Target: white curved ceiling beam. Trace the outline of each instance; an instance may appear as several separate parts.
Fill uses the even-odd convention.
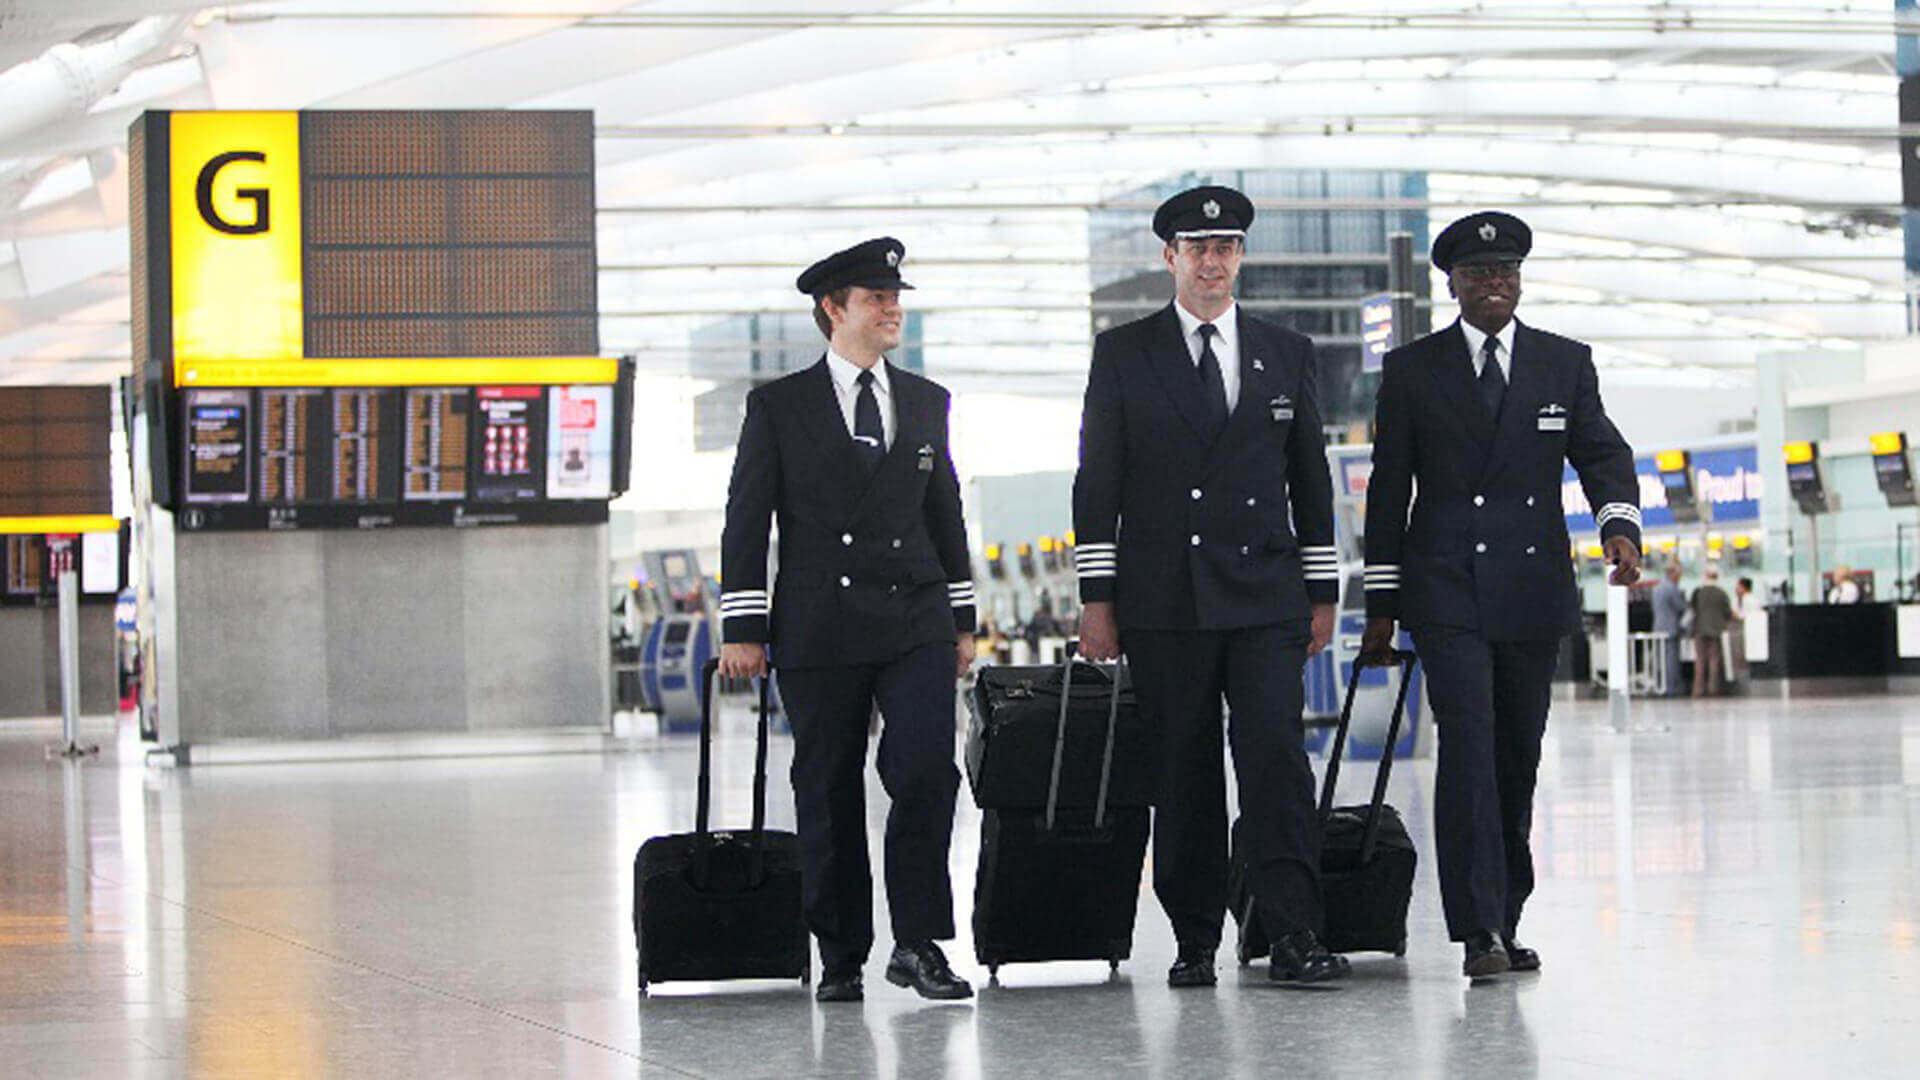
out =
[[[1094,166],[1123,172],[1286,168],[1420,170],[1632,186],[1782,203],[1875,206],[1898,204],[1898,165],[1873,166],[1807,161],[1727,149],[1632,146],[1600,136],[1532,138],[1518,132],[1508,135],[1257,135],[1203,136],[1179,147],[1166,139],[1070,138],[928,147],[929,140],[843,139],[839,148],[822,138],[755,141],[750,158],[736,145],[710,145],[601,170],[601,196],[604,206],[673,196],[698,186],[699,201],[719,206],[783,201],[795,204],[841,199],[848,192],[899,195],[964,189],[967,185],[1014,179],[1042,180],[1050,171],[1072,171]]]

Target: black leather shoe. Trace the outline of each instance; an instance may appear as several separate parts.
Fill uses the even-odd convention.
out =
[[[1507,972],[1511,966],[1510,959],[1499,939],[1493,933],[1484,931],[1471,934],[1464,944],[1465,956],[1462,973],[1469,978],[1484,978]]]
[[[953,973],[940,949],[932,941],[896,946],[886,969],[886,980],[898,986],[911,987],[924,998],[939,1000],[953,1000],[969,998],[974,994],[971,985]]]
[[[1179,946],[1176,960],[1168,972],[1168,986],[1175,988],[1211,987],[1216,985],[1215,958],[1217,946],[1183,945]]]
[[[862,971],[856,967],[852,968],[824,970],[816,990],[816,1000],[820,1002],[860,1002],[864,997]]]
[[[1278,982],[1314,983],[1347,977],[1351,969],[1350,962],[1343,956],[1329,953],[1311,930],[1300,930],[1284,935],[1273,944],[1268,979]]]
[[[1502,940],[1504,951],[1508,954],[1509,970],[1517,972],[1531,972],[1541,970],[1541,960],[1538,952],[1521,944],[1512,936],[1503,936]]]

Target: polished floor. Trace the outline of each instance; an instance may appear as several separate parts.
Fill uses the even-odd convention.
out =
[[[1103,963],[1011,966],[973,1004],[932,1006],[882,982],[875,959],[865,1005],[818,1006],[795,984],[667,985],[638,998],[629,915],[631,856],[644,838],[691,822],[694,754],[685,743],[644,740],[606,755],[149,769],[125,731],[102,719],[86,728],[105,753],[76,767],[43,758],[58,729],[40,722],[0,722],[0,1077],[693,1077],[828,1076],[1117,1078],[1134,1076],[1575,1077],[1902,1077],[1920,1075],[1920,696],[1793,701],[1731,700],[1637,704],[1630,734],[1615,733],[1602,703],[1557,705],[1542,768],[1535,837],[1542,881],[1523,929],[1546,959],[1543,973],[1468,985],[1441,927],[1430,855],[1431,760],[1397,771],[1391,797],[1407,814],[1422,850],[1409,956],[1359,958],[1353,979],[1332,990],[1283,990],[1225,960],[1217,990],[1173,992],[1164,986],[1170,932],[1147,891],[1132,959],[1112,981]],[[732,729],[723,743],[719,821],[746,818],[751,743]],[[977,845],[978,813],[963,809],[953,855],[964,924]],[[984,982],[964,937],[950,949],[962,973]],[[790,796],[775,784],[775,821],[791,821]],[[1358,798],[1370,775],[1358,767],[1342,780]]]

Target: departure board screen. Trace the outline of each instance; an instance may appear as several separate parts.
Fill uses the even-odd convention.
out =
[[[185,498],[190,503],[247,502],[251,496],[248,448],[252,392],[245,390],[192,390],[186,396]]]
[[[278,504],[317,501],[327,490],[325,476],[331,427],[326,392],[318,389],[272,389],[260,391],[259,417],[260,501]]]
[[[411,501],[449,501],[467,498],[468,437],[472,395],[470,388],[407,388],[405,398],[403,476],[402,498]]]
[[[541,473],[545,464],[545,387],[482,387],[477,390],[474,497],[483,501],[510,501],[541,498],[543,491]]]
[[[606,500],[625,485],[614,477],[616,417],[628,413],[611,386],[484,386],[191,388],[182,394],[182,528],[188,531],[599,522],[607,519]]]
[[[42,593],[46,572],[46,548],[44,538],[37,535],[10,535],[3,538],[4,542],[4,591],[7,597],[18,600],[30,599]]]
[[[393,415],[395,395],[392,391],[375,389],[341,389],[333,391],[332,410],[331,495],[333,501],[347,503],[372,503],[392,500],[396,485],[387,447],[396,424]]]
[[[0,517],[108,514],[112,512],[111,455],[112,402],[110,389],[104,386],[0,387]]]

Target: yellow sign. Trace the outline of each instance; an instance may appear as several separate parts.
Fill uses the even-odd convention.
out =
[[[1686,456],[1685,451],[1671,450],[1658,452],[1655,457],[1658,469],[1663,472],[1680,472],[1686,469]]]
[[[45,515],[47,516],[0,517],[0,535],[57,535],[106,532],[118,532],[120,520],[110,515]]]
[[[996,561],[1000,560],[1002,553],[1000,544],[988,544],[985,550],[985,557],[990,561]]]
[[[610,384],[617,381],[619,361],[605,358],[514,358],[300,359],[183,362],[176,365],[176,385],[189,387],[333,387],[589,384]]]
[[[1051,553],[1054,549],[1054,539],[1049,536],[1043,536],[1038,538],[1039,551],[1042,553]]]
[[[1812,462],[1816,456],[1812,442],[1793,442],[1784,444],[1783,449],[1785,464],[1800,464]]]
[[[1869,440],[1872,452],[1876,455],[1897,455],[1905,450],[1906,444],[1904,433],[1900,432],[1872,433]]]
[[[270,360],[304,355],[301,201],[299,187],[299,120],[295,112],[174,112],[169,119],[169,180],[173,353],[177,365],[199,360]]]

